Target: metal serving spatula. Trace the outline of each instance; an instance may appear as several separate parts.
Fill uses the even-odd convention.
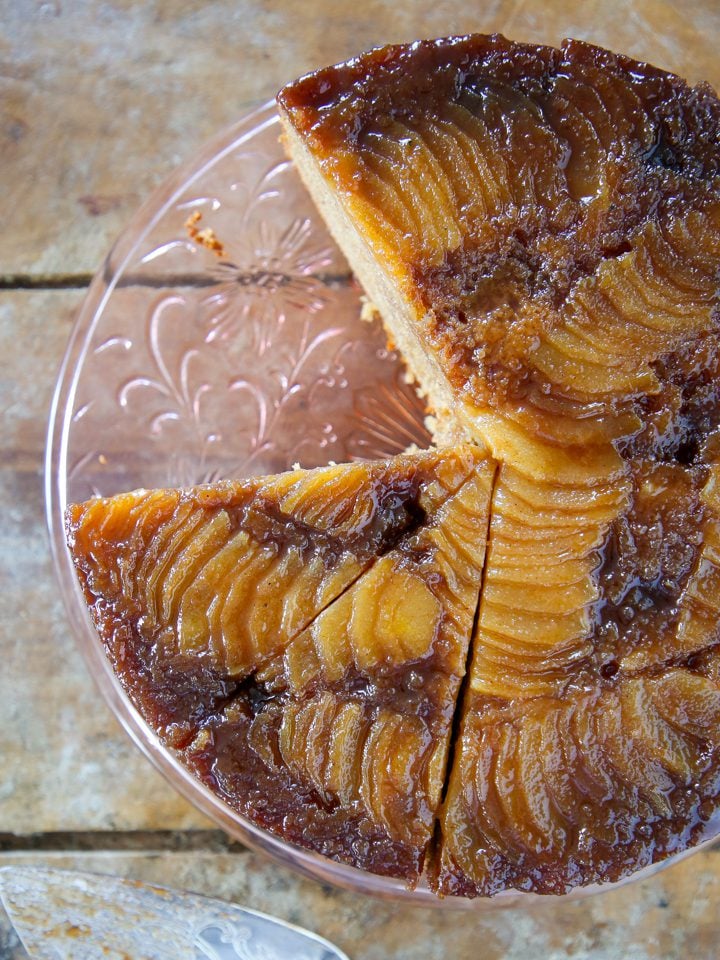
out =
[[[323,938],[278,919],[222,901],[109,876],[31,867],[7,867],[0,869],[0,897],[26,951],[36,960],[289,960],[348,960],[347,956]]]

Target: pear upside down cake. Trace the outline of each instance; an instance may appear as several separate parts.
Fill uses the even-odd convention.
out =
[[[433,415],[439,448],[382,462],[340,466],[180,491],[141,491],[69,508],[69,544],[88,603],[117,674],[144,718],[198,776],[237,810],[290,841],[371,871],[416,882],[422,872],[439,895],[490,896],[509,888],[549,894],[623,877],[718,832],[720,806],[720,103],[711,89],[574,40],[554,49],[476,35],[380,49],[298,80],[278,95],[286,145],[307,187],[424,394]]]

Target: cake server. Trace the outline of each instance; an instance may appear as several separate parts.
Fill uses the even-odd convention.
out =
[[[0,898],[22,943],[33,960],[289,960],[348,960],[347,956],[325,939],[278,919],[230,903],[111,876],[32,867],[7,867],[0,869]]]

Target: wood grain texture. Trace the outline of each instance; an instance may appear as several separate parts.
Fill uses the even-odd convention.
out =
[[[480,7],[457,0],[369,0],[361,5],[348,0],[308,0],[301,4],[252,0],[149,0],[145,2],[93,0],[2,0],[0,43],[0,159],[5,227],[0,234],[0,275],[15,272],[76,273],[96,269],[115,236],[152,189],[207,138],[248,111],[249,106],[271,98],[282,84],[308,70],[342,59],[376,44],[473,31],[501,31],[512,39],[556,43],[565,35],[591,40],[683,74],[690,79],[720,84],[716,45],[720,29],[720,8],[714,0],[614,0],[585,0],[571,5],[558,0],[489,0]]]
[[[681,960],[717,960],[717,900],[720,895],[719,850],[701,853],[662,872],[653,879],[580,902],[564,903],[551,899],[537,907],[468,914],[386,903],[320,885],[278,868],[250,852],[227,854],[195,852],[158,855],[154,853],[34,854],[0,854],[0,866],[20,863],[115,874],[147,882],[166,884],[235,902],[302,925],[332,940],[354,960],[525,960]],[[0,907],[0,958],[15,960],[7,927]]]

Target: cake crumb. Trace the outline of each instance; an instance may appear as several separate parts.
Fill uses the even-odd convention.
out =
[[[193,240],[198,244],[213,252],[216,256],[221,257],[225,256],[225,249],[223,244],[219,239],[211,227],[206,227],[202,230],[198,229],[198,224],[202,218],[202,214],[199,210],[195,210],[188,218],[184,225],[189,238]]]
[[[377,308],[373,302],[369,300],[367,296],[361,294],[360,299],[361,305],[360,318],[362,322],[372,323],[380,319],[380,314]]]

